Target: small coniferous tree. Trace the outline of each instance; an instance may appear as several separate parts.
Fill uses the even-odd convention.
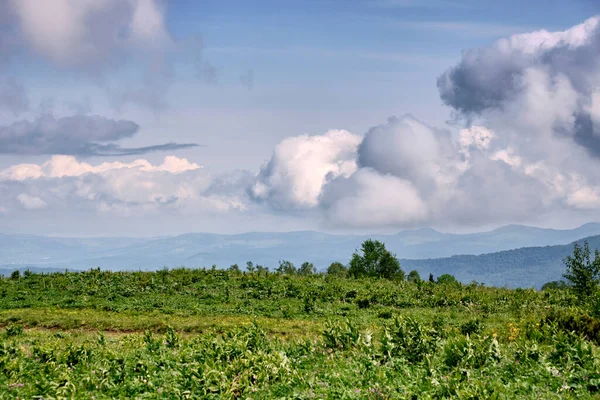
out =
[[[369,277],[377,277],[389,279],[404,279],[404,272],[400,269],[400,264],[395,255],[388,251],[383,243],[379,241],[370,239],[363,242],[361,249],[361,253],[357,252],[354,253],[350,262],[349,275],[356,278],[368,276]]]
[[[583,300],[593,294],[598,286],[600,279],[600,253],[598,249],[595,250],[594,259],[591,258],[591,253],[588,242],[585,240],[583,248],[577,243],[574,246],[573,254],[566,257],[564,261],[566,268],[566,273],[563,275],[568,281],[579,298]]]
[[[435,281],[434,277],[432,273],[429,274],[429,279],[428,279],[430,283],[435,283]]]

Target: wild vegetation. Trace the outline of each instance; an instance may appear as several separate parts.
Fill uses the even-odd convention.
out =
[[[178,269],[149,272],[112,272],[93,269],[85,272],[41,274],[16,272],[0,281],[0,398],[168,398],[309,398],[386,399],[458,398],[473,399],[514,398],[592,398],[600,393],[600,314],[596,262],[585,245],[566,260],[566,284],[549,285],[544,291],[487,287],[475,282],[465,286],[449,275],[422,280],[418,273],[410,272],[407,277],[384,246],[372,241],[355,253],[348,268],[339,262],[331,265],[325,274],[318,274],[309,262],[299,268],[283,260],[275,272],[249,262],[244,271],[237,265],[228,269]],[[592,273],[593,285],[577,285],[578,279]]]

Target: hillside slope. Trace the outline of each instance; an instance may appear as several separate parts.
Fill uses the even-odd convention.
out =
[[[458,279],[466,283],[473,280],[492,286],[529,287],[539,288],[547,281],[560,280],[565,270],[563,260],[573,252],[574,243],[566,245],[535,247],[529,247],[481,255],[459,255],[445,258],[416,260],[401,260],[401,264],[406,271],[415,269],[425,278],[431,273],[437,276],[447,273],[454,275]],[[600,248],[600,236],[594,236],[576,241],[580,244],[587,240],[592,249]]]

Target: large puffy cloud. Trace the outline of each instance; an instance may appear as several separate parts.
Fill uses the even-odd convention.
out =
[[[520,147],[511,147],[522,143],[484,126],[477,125],[454,132],[433,128],[409,115],[398,118],[391,118],[384,124],[374,127],[361,138],[348,133],[333,135],[329,132],[321,136],[302,136],[285,139],[277,148],[269,162],[257,176],[253,188],[255,199],[265,200],[278,210],[297,211],[301,209],[321,210],[325,226],[341,228],[362,228],[436,226],[476,226],[528,221],[555,213],[589,212],[600,208],[600,174],[589,172],[589,163],[598,163],[571,141],[562,144],[562,151],[568,150],[569,156],[561,159],[554,157],[548,161],[541,161]],[[529,145],[535,146],[546,139],[534,136]],[[574,154],[578,162],[569,162]]]
[[[85,66],[89,68],[97,68],[116,61],[120,58],[126,56],[126,52],[139,47],[146,49],[159,48],[168,44],[170,39],[165,27],[162,4],[155,0],[53,0],[40,2],[36,0],[4,0],[7,4],[4,8],[17,18],[17,32],[12,32],[37,53],[57,64],[68,66]]]
[[[577,26],[562,32],[541,31],[517,35],[500,40],[490,47],[466,51],[460,63],[443,74],[438,80],[438,86],[442,100],[459,113],[469,118],[484,118],[497,129],[528,137],[536,135],[548,137],[552,135],[572,140],[595,156],[600,156],[600,127],[598,123],[598,88],[600,84],[600,17],[594,17]]]
[[[565,220],[574,216],[596,219],[600,210],[600,93],[599,20],[595,18],[564,32],[538,32],[510,37],[487,48],[465,52],[462,61],[439,78],[438,85],[443,100],[469,123],[461,129],[437,129],[409,115],[393,118],[361,135],[335,129],[320,135],[304,135],[286,138],[275,148],[272,156],[254,177],[245,173],[210,177],[193,163],[175,158],[166,160],[161,166],[146,162],[86,164],[71,158],[54,158],[42,165],[22,164],[0,172],[0,196],[12,200],[1,204],[3,214],[10,215],[14,210],[35,209],[38,214],[65,204],[76,204],[103,213],[166,212],[201,209],[244,212],[258,208],[276,210],[276,216],[299,215],[307,219],[320,214],[325,227],[360,228],[435,226],[485,226],[515,222],[532,222],[559,215]]]
[[[420,223],[428,219],[428,208],[411,181],[388,174],[382,174],[370,168],[361,168],[349,177],[342,177],[333,181],[325,187],[321,197],[321,205],[324,209],[327,223],[337,227],[366,228],[409,226]]]
[[[361,167],[371,168],[382,174],[388,174],[412,182],[423,195],[430,195],[446,182],[456,173],[457,165],[453,164],[458,155],[450,140],[450,134],[445,131],[433,129],[408,114],[400,118],[390,118],[387,123],[373,128],[367,132],[358,149],[358,160]]]
[[[172,150],[195,146],[195,144],[182,144],[170,143],[152,146],[133,148],[125,148],[118,146],[113,142],[134,136],[139,129],[138,125],[132,121],[122,120],[113,120],[98,116],[91,116],[79,115],[57,119],[49,115],[45,115],[33,121],[22,120],[0,128],[0,153],[9,154],[55,154],[88,156],[95,155],[100,156],[141,154],[153,151]]]
[[[242,210],[246,207],[242,187],[248,184],[248,176],[244,173],[229,174],[225,176],[212,176],[199,165],[182,158],[167,155],[162,164],[154,165],[143,159],[129,163],[109,162],[93,165],[79,161],[73,156],[54,156],[44,164],[22,164],[13,166],[0,172],[0,185],[4,190],[3,199],[7,200],[12,198],[13,209],[46,209],[58,212],[72,210],[82,210],[89,213],[107,213],[125,215],[162,212],[167,213],[171,212],[193,214]],[[5,208],[11,204],[2,204]]]
[[[371,227],[386,225],[401,227],[447,224],[452,225],[469,225],[519,219],[544,210],[544,205],[551,206],[553,200],[551,188],[520,169],[504,162],[493,148],[496,134],[487,128],[480,126],[464,129],[454,135],[447,131],[433,128],[409,115],[398,118],[392,118],[385,124],[376,127],[368,131],[358,149],[359,170],[351,177],[343,182],[339,179],[324,188],[322,199],[326,217],[340,225]]]
[[[356,169],[356,150],[361,137],[342,130],[331,130],[323,135],[311,136],[305,135],[284,139],[275,149],[272,157],[268,163],[262,167],[255,183],[250,189],[250,193],[255,199],[266,202],[277,209],[283,210],[309,208],[318,205],[318,198],[324,185],[329,181],[340,176],[345,177],[350,176]]]
[[[214,79],[215,71],[202,57],[203,43],[199,38],[175,40],[170,33],[166,23],[166,10],[168,2],[160,0],[31,0],[0,0],[0,63],[14,60],[22,63],[29,60],[38,65],[42,65],[68,72],[72,76],[90,78],[103,86],[115,107],[120,108],[128,102],[158,111],[167,106],[167,93],[174,80],[175,63],[186,63],[196,70],[197,76],[203,79]],[[127,65],[134,65],[137,72],[123,81],[122,73],[112,74],[120,68],[127,75]],[[0,107],[4,103],[0,93]]]

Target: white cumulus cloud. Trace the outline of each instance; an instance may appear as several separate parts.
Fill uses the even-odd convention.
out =
[[[266,165],[262,167],[255,182],[250,191],[255,199],[266,202],[278,209],[289,209],[313,207],[318,204],[318,197],[326,183],[338,177],[348,177],[356,170],[356,150],[361,138],[343,130],[332,130],[322,135],[313,136],[305,135],[284,139],[275,149],[272,157]]]

